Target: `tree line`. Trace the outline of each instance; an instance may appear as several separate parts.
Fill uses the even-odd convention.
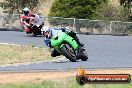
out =
[[[128,21],[132,20],[130,11],[131,7],[132,0],[120,0],[120,6],[116,6],[108,3],[110,1],[108,0],[53,0],[53,2],[52,6],[48,15],[50,17],[60,17],[71,18],[86,19],[90,19],[95,20],[93,19],[106,20],[113,20]],[[44,0],[5,0],[4,2],[0,3],[0,6],[5,9],[8,13],[17,13],[21,12],[21,11],[24,7],[28,7],[32,10],[41,4],[42,1],[46,1]]]
[[[6,12],[11,14],[14,13],[20,13],[24,7],[27,7],[31,9],[32,10],[36,7],[41,4],[42,1],[46,1],[44,0],[5,0],[5,1],[0,3],[0,5],[5,11]]]

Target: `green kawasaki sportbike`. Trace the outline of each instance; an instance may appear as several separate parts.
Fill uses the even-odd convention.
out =
[[[84,48],[79,46],[75,40],[70,36],[64,32],[59,32],[58,34],[53,37],[52,37],[51,41],[51,45],[61,54],[63,55],[68,59],[73,62],[76,62],[76,60],[82,59],[80,60],[85,61],[88,59],[88,56]]]

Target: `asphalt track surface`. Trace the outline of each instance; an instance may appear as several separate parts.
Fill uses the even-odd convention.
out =
[[[84,68],[91,69],[96,69],[107,68],[105,69],[112,68],[123,68],[131,69],[132,67],[132,36],[120,36],[102,35],[78,35],[79,39],[85,44],[85,47],[89,57],[88,61],[82,61],[80,60],[76,62],[70,62],[69,60],[65,59],[63,61],[63,59],[50,62],[44,62],[28,64],[24,64],[15,66],[0,66],[0,71],[12,71],[35,70],[63,70],[77,68],[80,66],[83,66]],[[42,36],[34,37],[23,32],[7,31],[0,31],[0,43],[7,43],[25,45],[33,45],[33,44],[39,47],[46,47],[43,42],[43,38],[44,39]]]

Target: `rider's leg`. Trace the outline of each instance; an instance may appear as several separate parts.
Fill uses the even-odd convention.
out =
[[[79,46],[83,47],[84,45],[84,44],[80,42],[78,37],[77,36],[75,32],[72,31],[67,34],[69,35],[73,38],[75,39]]]

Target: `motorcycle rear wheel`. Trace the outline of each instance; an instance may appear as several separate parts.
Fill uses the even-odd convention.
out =
[[[66,45],[62,46],[61,51],[64,56],[72,62],[76,62],[76,56],[74,51],[68,44],[64,44]]]

